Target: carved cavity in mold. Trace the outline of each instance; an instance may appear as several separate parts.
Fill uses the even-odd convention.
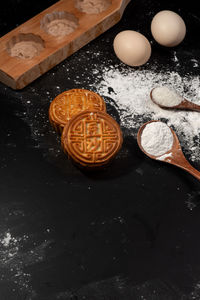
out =
[[[51,35],[55,37],[61,37],[69,34],[73,32],[78,26],[79,25],[78,20],[74,15],[69,13],[65,11],[61,11],[57,12],[54,12],[50,14],[45,15],[41,22],[41,28],[46,32]]]
[[[108,8],[111,4],[111,0],[75,0],[75,6],[79,11],[84,12],[88,14],[98,14],[108,9]]]
[[[7,51],[11,57],[17,57],[23,59],[31,59],[34,57],[39,55],[41,51],[45,48],[44,43],[44,42],[39,35],[35,35],[31,33],[26,34],[22,33],[21,33],[16,36],[13,36],[7,44]]]

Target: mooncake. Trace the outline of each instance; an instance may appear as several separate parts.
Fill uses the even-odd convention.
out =
[[[92,91],[84,89],[71,89],[60,94],[51,102],[49,110],[49,119],[51,123],[58,133],[62,133],[63,128],[69,121],[73,116],[83,111],[87,110],[106,111],[106,106],[104,101],[102,97],[96,93]]]
[[[89,169],[104,166],[111,162],[121,148],[123,140],[122,133],[120,127],[116,121],[109,115],[104,112],[87,110],[75,115],[65,126],[62,133],[61,140],[62,147],[65,153],[77,164],[82,167],[91,168]]]

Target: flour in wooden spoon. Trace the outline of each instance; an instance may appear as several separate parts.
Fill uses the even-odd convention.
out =
[[[152,88],[166,85],[174,90],[185,98],[190,99],[194,102],[200,104],[200,80],[198,76],[190,77],[186,75],[182,77],[176,72],[160,72],[157,70],[140,69],[136,70],[132,68],[112,66],[110,67],[105,67],[101,70],[100,75],[96,77],[96,82],[91,88],[103,96],[111,97],[115,101],[121,120],[121,126],[122,126],[130,130],[130,134],[136,137],[137,132],[140,126],[145,122],[153,119],[165,121],[170,126],[173,128],[178,136],[184,151],[192,161],[200,161],[200,139],[199,135],[200,131],[200,113],[196,112],[167,110],[161,108],[150,100],[150,92]]]
[[[144,150],[145,151],[149,154],[158,157],[165,154],[170,150],[172,149],[172,147],[174,140],[173,135],[170,129],[165,123],[161,122],[151,122],[146,125],[142,132],[141,137],[141,145]]]
[[[154,101],[157,104],[162,106],[169,107],[169,108],[175,106],[179,105],[183,100],[183,98],[173,90],[168,88],[167,86],[160,86],[162,87],[157,87],[153,89],[152,93],[152,97]]]

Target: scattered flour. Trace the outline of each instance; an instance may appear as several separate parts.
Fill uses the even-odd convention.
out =
[[[1,243],[6,247],[8,247],[10,243],[11,239],[12,241],[11,235],[8,231],[5,236],[2,240]]]
[[[75,22],[65,19],[54,19],[56,20],[52,20],[47,26],[47,32],[52,35],[56,37],[59,36],[63,36],[67,35],[71,33],[77,28],[77,24]]]
[[[161,156],[157,157],[157,160],[161,160],[162,161],[167,159],[169,161],[172,156],[172,155],[171,151],[170,153],[164,154]]]
[[[192,64],[193,62],[193,67],[195,68],[199,66],[198,61],[199,60],[197,60],[193,58],[194,59],[191,59]]]
[[[176,62],[178,62],[178,58],[177,57],[176,51],[174,51],[173,61]]]
[[[34,265],[45,260],[46,255],[45,251],[51,242],[47,240],[39,244],[32,243],[32,247],[30,249],[30,243],[31,241],[30,236],[26,235],[18,236],[14,236],[9,230],[3,231],[0,225],[0,270],[1,268],[0,277],[0,284],[3,280],[4,283],[12,284],[13,286],[12,292],[17,291],[27,296],[22,299],[35,299],[36,293],[32,286],[31,282],[32,278],[31,274],[27,272],[27,267]]]
[[[145,122],[149,120],[161,120],[167,123],[167,125],[173,128],[178,136],[181,144],[185,152],[192,161],[200,162],[200,140],[199,136],[200,128],[200,114],[197,112],[166,110],[161,108],[150,100],[150,90],[156,86],[161,86],[166,85],[170,88],[175,90],[184,97],[196,103],[200,104],[200,80],[199,76],[187,76],[181,77],[178,72],[164,72],[152,69],[153,70],[143,69],[136,69],[120,66],[110,66],[108,67],[103,67],[94,85],[90,87],[103,96],[111,97],[115,102],[120,115],[121,122],[121,126],[130,129],[134,137],[136,137],[139,127]]]
[[[173,137],[172,133],[170,129],[165,123],[161,122],[152,122],[148,124],[147,124],[143,130],[142,132],[141,139],[141,145],[146,152],[151,155],[158,156],[160,156],[164,154],[169,151],[172,147],[173,143]]]
[[[79,10],[88,14],[96,14],[100,13],[104,11],[111,5],[111,1],[105,0],[76,0],[76,6]]]
[[[11,48],[10,53],[11,57],[16,57],[24,59],[31,59],[39,54],[43,49],[43,48],[42,44],[34,42],[35,41],[21,41],[17,43]]]

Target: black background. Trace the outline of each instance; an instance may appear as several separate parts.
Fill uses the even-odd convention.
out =
[[[186,38],[176,49],[183,62],[176,71],[182,74],[199,75],[199,68],[193,69],[187,62],[187,58],[193,56],[200,58],[200,14],[194,1],[190,1],[184,4],[180,1],[148,1],[133,0],[128,6],[121,21],[112,28],[21,91],[14,91],[0,83],[0,240],[4,239],[8,231],[12,238],[7,248],[0,244],[0,300],[36,299],[40,300],[73,299],[110,299],[143,300],[200,299],[200,241],[199,237],[200,223],[200,183],[190,175],[172,166],[150,160],[142,154],[128,129],[123,128],[124,142],[121,154],[105,171],[87,174],[82,172],[70,163],[60,149],[60,141],[48,122],[48,109],[50,101],[60,92],[71,88],[82,87],[89,88],[94,79],[89,72],[93,64],[101,65],[101,58],[109,57],[109,65],[117,61],[112,48],[113,37],[123,29],[131,29],[139,31],[147,36],[151,42],[153,51],[149,66],[153,60],[158,60],[161,68],[171,70],[175,68],[170,59],[173,49],[161,47],[153,39],[150,32],[150,24],[153,16],[162,9],[171,9],[180,14],[186,22],[187,30]],[[0,32],[1,36],[51,5],[55,1],[8,1],[1,3],[0,14]],[[109,113],[119,121],[121,116],[112,104],[112,99],[106,99]],[[83,81],[76,85],[74,79],[77,73],[82,74]],[[86,57],[89,50],[100,51],[101,55]],[[8,260],[8,252],[14,253],[17,244],[17,254]],[[64,67],[68,68],[68,77],[63,76]],[[199,169],[199,163],[192,163]]]

